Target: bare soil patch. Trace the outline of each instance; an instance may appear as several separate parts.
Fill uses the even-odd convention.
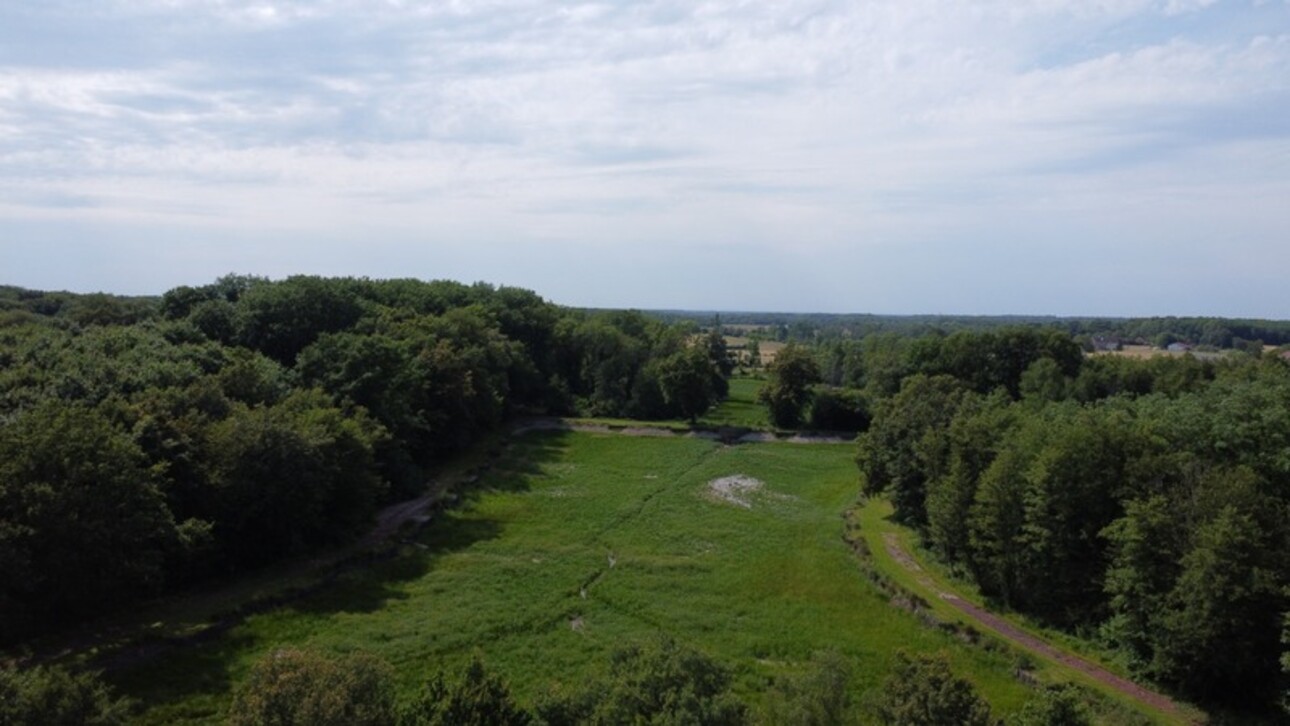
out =
[[[747,509],[752,509],[751,495],[763,489],[765,485],[763,481],[741,474],[737,474],[712,480],[708,484],[708,489],[711,496],[719,500]]]

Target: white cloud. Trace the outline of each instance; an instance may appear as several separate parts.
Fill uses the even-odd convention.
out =
[[[489,244],[494,256],[519,256],[524,244],[593,250],[617,240],[679,255],[699,247],[736,259],[741,248],[765,255],[923,255],[931,239],[979,240],[1002,217],[1025,218],[1023,236],[1044,225],[1075,230],[1077,219],[1118,208],[1117,234],[1153,245],[1177,209],[1273,239],[1287,224],[1267,195],[1283,189],[1290,110],[1290,39],[1285,8],[1212,5],[1202,0],[1007,1],[965,4],[916,0],[859,4],[821,0],[757,3],[675,1],[559,4],[530,0],[487,2],[210,2],[162,0],[101,5],[88,21],[61,5],[19,11],[24,34],[5,50],[4,12],[0,15],[0,221],[80,219],[88,223],[173,226],[358,240],[379,234],[426,242],[407,254]],[[135,51],[75,46],[64,61],[48,48],[93,25]]]

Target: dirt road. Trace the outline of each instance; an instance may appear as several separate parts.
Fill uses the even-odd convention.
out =
[[[919,583],[937,596],[963,613],[975,623],[993,632],[1026,651],[1072,668],[1131,698],[1176,717],[1185,717],[1179,706],[1166,696],[1150,690],[1110,672],[1091,662],[1060,650],[1003,619],[945,590],[928,577],[910,554],[904,550],[895,534],[883,533],[884,548],[892,558],[915,576]]]

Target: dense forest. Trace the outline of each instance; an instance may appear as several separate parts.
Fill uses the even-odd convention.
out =
[[[294,277],[279,281],[229,276],[205,287],[179,287],[154,300],[5,290],[0,298],[0,613],[0,642],[9,643],[198,581],[351,539],[368,527],[379,503],[411,496],[423,489],[427,470],[517,414],[539,412],[655,418],[694,416],[722,393],[729,368],[721,339],[693,346],[694,326],[666,325],[635,312],[585,313],[558,307],[525,290],[453,283]]]
[[[565,309],[522,289],[444,281],[225,277],[205,286],[176,288],[155,299],[0,289],[0,644],[9,645],[141,600],[353,539],[368,528],[379,505],[417,495],[434,468],[517,416],[543,414],[693,421],[724,394],[735,362],[720,331],[741,321],[728,314],[706,333],[691,315]],[[921,532],[929,548],[1001,605],[1109,644],[1141,675],[1197,700],[1272,711],[1285,689],[1283,643],[1290,584],[1290,364],[1261,345],[1290,341],[1290,323],[1180,318],[1102,321],[788,316],[780,321],[759,317],[757,326],[793,343],[779,351],[761,394],[775,426],[859,431],[860,492],[891,497],[899,519]],[[1095,333],[1139,338],[1164,336],[1239,350],[1221,358],[1088,356],[1080,338]]]
[[[872,425],[860,440],[859,461],[867,494],[889,494],[899,519],[921,531],[928,545],[1000,604],[1107,642],[1141,675],[1203,702],[1272,709],[1284,689],[1282,620],[1290,604],[1290,368],[1281,354],[1236,354],[1205,363],[1188,356],[1137,360],[1116,356],[1082,357],[1068,336],[1033,328],[927,337],[897,344],[901,354],[875,358],[850,370],[843,355],[842,373],[874,395]]]

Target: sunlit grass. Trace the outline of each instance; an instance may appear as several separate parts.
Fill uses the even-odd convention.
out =
[[[403,556],[285,609],[253,618],[216,640],[116,677],[116,681],[148,706],[145,723],[219,721],[232,688],[258,656],[287,644],[335,651],[368,650],[393,663],[405,694],[440,668],[455,670],[476,651],[511,683],[521,700],[530,703],[556,682],[577,683],[604,663],[612,649],[663,631],[714,656],[733,670],[737,692],[755,703],[771,677],[800,668],[815,650],[836,649],[855,663],[855,696],[871,709],[897,649],[950,652],[957,671],[971,678],[1002,714],[1021,706],[1028,690],[1013,677],[1011,657],[968,646],[893,607],[860,575],[854,555],[843,541],[841,513],[852,503],[858,485],[850,446],[768,444],[727,447],[695,438],[636,438],[613,434],[549,432],[527,435],[477,487],[459,509],[443,514]],[[711,497],[709,480],[739,473],[765,482],[746,508]]]

